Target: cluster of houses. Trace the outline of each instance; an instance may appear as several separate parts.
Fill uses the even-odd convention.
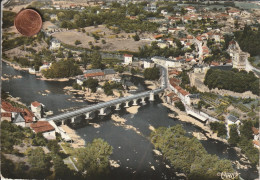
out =
[[[100,81],[104,81],[106,80],[120,82],[121,80],[118,74],[112,69],[103,69],[105,70],[97,69],[89,69],[91,70],[87,70],[83,71],[83,75],[77,76],[76,79],[77,84],[82,85],[84,81],[85,81],[90,78],[96,79]]]
[[[25,127],[29,127],[36,133],[42,133],[45,138],[48,139],[56,139],[55,130],[54,128],[49,122],[45,121],[39,121],[40,118],[42,118],[43,112],[42,104],[36,101],[32,102],[29,111],[29,108],[18,108],[13,106],[10,102],[2,100],[1,103],[1,121],[5,120],[12,123],[16,124],[18,126]]]

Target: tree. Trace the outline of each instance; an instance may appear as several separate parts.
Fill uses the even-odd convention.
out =
[[[98,87],[98,80],[97,79],[89,78],[87,80],[83,82],[83,86],[87,87],[87,88],[91,89],[91,92],[96,92],[96,88]]]
[[[131,73],[132,75],[136,75],[137,73],[136,69],[135,68],[131,68]]]
[[[186,136],[186,132],[181,125],[177,125],[168,128],[164,127],[160,127],[156,129],[151,133],[150,138],[151,136],[151,141],[154,145],[156,149],[160,149],[163,155],[166,159],[170,161],[171,165],[176,169],[180,170],[185,173],[188,177],[190,179],[214,180],[219,178],[217,175],[218,172],[234,172],[231,161],[225,160],[219,160],[217,156],[208,154],[202,144],[195,138],[191,138]]]
[[[242,125],[241,125],[239,130],[240,130],[241,137],[244,137],[249,140],[252,139],[253,139],[253,132],[252,128],[253,126],[252,121],[247,120],[245,121],[244,121]]]
[[[90,58],[87,53],[88,52],[85,52],[80,55],[81,59],[81,61],[83,62],[83,66],[85,70],[87,65],[88,64],[90,63]]]
[[[81,41],[77,40],[75,41],[75,45],[77,45],[81,44]]]
[[[98,138],[99,139],[94,139],[92,143],[88,143],[85,148],[80,148],[76,149],[76,151],[75,155],[77,159],[78,169],[82,172],[86,172],[88,176],[89,175],[95,175],[104,174],[108,172],[109,164],[109,157],[112,153],[113,149],[109,144],[102,139]]]
[[[45,77],[48,78],[66,78],[71,77],[82,74],[83,73],[80,69],[78,65],[72,60],[68,59],[69,60],[61,60],[57,62],[54,62],[48,70],[42,72]]]
[[[50,162],[50,158],[47,156],[45,154],[42,148],[38,147],[34,149],[30,149],[30,150],[28,153],[28,161],[31,166],[30,173],[29,173],[32,178],[43,178],[47,176],[50,174],[50,170],[49,169],[51,165]]]
[[[160,75],[160,72],[159,68],[155,67],[151,68],[146,68],[144,71],[144,78],[150,80],[155,80],[159,79]]]
[[[59,152],[60,148],[59,144],[58,146],[58,141],[56,140],[49,140],[47,144],[48,149],[54,153],[57,154]]]
[[[102,59],[101,55],[98,51],[94,51],[91,55],[90,57],[91,61],[92,69],[104,69],[105,65],[102,63]]]
[[[140,39],[139,35],[137,34],[136,33],[133,37],[133,38],[135,41],[139,41]]]
[[[229,144],[233,146],[236,146],[238,143],[240,139],[239,135],[237,131],[237,126],[235,123],[234,125],[230,125],[230,129],[229,136],[230,136],[228,140]]]
[[[183,103],[180,101],[178,101],[173,104],[182,111],[185,111],[185,107]]]

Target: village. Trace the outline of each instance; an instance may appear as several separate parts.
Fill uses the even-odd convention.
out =
[[[138,93],[138,84],[126,82],[125,76],[140,78],[147,88],[151,90],[160,88],[161,74],[159,65],[167,69],[167,87],[160,99],[164,105],[176,113],[169,113],[169,117],[178,118],[182,121],[194,124],[206,131],[206,135],[201,133],[192,133],[198,140],[210,138],[215,139],[234,146],[241,152],[245,153],[250,162],[256,157],[255,153],[260,151],[259,118],[259,85],[260,63],[259,54],[256,47],[247,48],[242,38],[245,32],[259,39],[260,25],[260,8],[243,9],[230,2],[205,2],[181,3],[177,1],[169,2],[143,2],[134,1],[130,2],[122,1],[115,2],[93,1],[84,2],[54,1],[44,2],[29,2],[22,6],[35,6],[42,14],[45,20],[41,32],[33,37],[24,40],[12,25],[3,29],[3,61],[18,70],[26,71],[43,81],[66,82],[73,81],[73,85],[64,87],[64,94],[82,96],[81,100],[76,98],[76,102],[106,102]],[[43,119],[52,115],[52,111],[46,112],[45,107],[41,102],[33,101],[29,106],[9,97],[1,100],[1,121],[8,121],[18,126],[30,128],[36,134],[41,133],[47,140],[54,140],[60,136],[65,141],[74,143],[76,148],[83,147],[85,144],[68,125],[61,126]],[[22,78],[19,76],[9,76],[3,73],[1,80],[7,82],[11,79]],[[113,120],[123,127],[125,121],[113,115]],[[124,14],[124,18],[112,17],[108,20],[104,17],[113,14]],[[250,141],[248,145],[239,145],[245,136],[249,137],[244,141]],[[10,6],[5,11],[17,12],[17,7]],[[127,110],[134,115],[138,108]],[[96,123],[89,123],[97,128],[100,126]],[[138,130],[133,127],[127,126],[140,134]],[[125,24],[130,24],[133,29],[129,29]],[[246,85],[237,85],[241,82],[246,82]],[[127,12],[120,11],[123,6]],[[86,17],[92,17],[89,23]],[[23,43],[12,43],[18,40]],[[230,76],[238,78],[233,80]],[[69,18],[68,13],[73,13]],[[50,92],[44,92],[46,96]],[[76,164],[75,160],[71,160]]]

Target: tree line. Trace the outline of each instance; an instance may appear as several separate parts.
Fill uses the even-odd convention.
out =
[[[151,136],[151,141],[154,145],[156,149],[160,149],[163,155],[171,164],[175,169],[185,173],[188,177],[190,179],[210,180],[221,179],[221,177],[217,176],[218,172],[234,172],[231,161],[224,159],[220,159],[215,155],[209,155],[203,146],[195,137],[191,138],[186,136],[186,132],[181,125],[177,125],[168,128],[164,127],[158,127],[155,131],[151,133],[150,138]]]
[[[242,93],[246,91],[250,91],[254,94],[258,95],[259,93],[259,79],[255,76],[253,72],[249,72],[249,73],[243,70],[239,71],[236,69],[232,69],[231,71],[227,71],[218,69],[209,69],[206,74],[204,84],[208,86],[210,90],[211,89],[216,88],[220,89],[224,89],[240,93]]]

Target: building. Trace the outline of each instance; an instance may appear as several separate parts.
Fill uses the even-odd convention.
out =
[[[35,116],[39,119],[42,117],[42,104],[36,101],[35,101],[31,103],[31,110]]]
[[[36,133],[42,133],[42,134],[45,138],[50,140],[52,139],[56,139],[55,130],[55,128],[47,121],[39,121],[35,123],[32,123],[30,126],[32,130]]]
[[[51,20],[58,20],[58,18],[56,14],[51,14],[50,17]]]
[[[11,113],[11,118],[15,118],[15,115],[19,113],[23,112],[23,109],[17,108],[11,105],[12,104],[6,101],[2,100],[1,105],[1,113]]]
[[[103,71],[105,76],[105,80],[112,80],[116,78],[117,78],[117,74],[114,69],[104,69]]]
[[[26,125],[26,124],[25,120],[21,114],[22,113],[17,113],[14,118],[13,122],[11,122],[17,125],[18,126],[20,126],[25,127]]]
[[[60,48],[61,47],[61,43],[56,39],[52,39],[51,42],[50,50],[56,50]]]
[[[149,59],[141,59],[142,62],[143,60],[143,68],[150,68],[154,67],[154,65],[153,61],[152,61]]]
[[[131,65],[133,60],[133,55],[125,54],[124,57],[124,64],[127,65]]]
[[[4,112],[6,113],[1,113],[1,121],[7,120],[5,121],[11,122],[12,120],[12,113],[8,112]]]
[[[44,63],[43,65],[39,67],[39,72],[43,71],[44,70],[48,70],[50,68],[51,64],[52,63],[48,64],[50,63]]]
[[[181,70],[182,63],[186,60],[182,59],[184,60],[179,59],[181,60],[174,60],[167,58],[155,56],[156,57],[152,57],[151,59],[154,63],[162,65],[162,66],[175,68],[179,70]]]
[[[231,41],[228,48],[229,55],[231,56],[232,64],[233,64],[233,68],[236,68],[240,70],[245,70],[246,68],[246,63],[248,59],[248,57],[250,57],[249,53],[243,52],[240,48],[240,47],[236,41]]]
[[[89,70],[85,70],[84,72],[84,76],[86,79],[91,78],[100,80],[104,80],[105,76],[105,73],[100,69],[91,69]]]
[[[254,140],[259,141],[260,140],[259,129],[254,127],[252,127],[253,134],[254,136]]]

